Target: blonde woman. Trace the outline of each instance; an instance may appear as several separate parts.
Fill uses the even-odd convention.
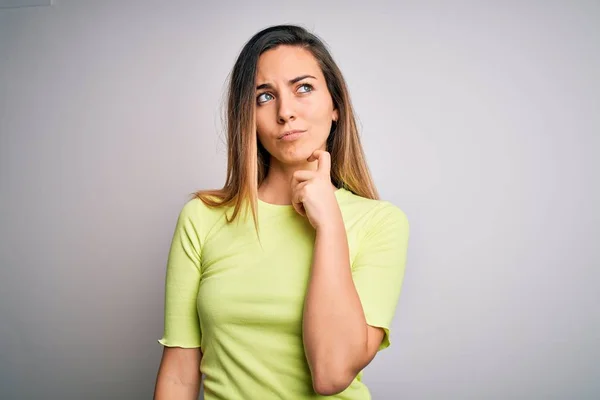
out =
[[[390,326],[400,294],[410,230],[405,214],[391,203],[379,200],[363,154],[348,90],[342,75],[323,42],[300,26],[287,25],[269,27],[253,36],[241,51],[230,77],[227,108],[228,162],[226,182],[221,190],[200,191],[180,211],[167,264],[164,335],[159,341],[164,347],[155,390],[155,399],[196,399],[203,378],[205,400],[267,399],[314,399],[329,395],[333,399],[363,400],[372,398],[361,378],[362,372],[379,351],[390,345]]]

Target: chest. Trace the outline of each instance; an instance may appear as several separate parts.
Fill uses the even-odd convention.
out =
[[[252,224],[246,226],[234,225],[226,225],[219,228],[218,232],[213,232],[203,247],[202,256],[202,276],[199,289],[197,305],[202,324],[205,330],[214,327],[238,326],[267,328],[296,331],[301,327],[304,300],[310,276],[315,236],[314,231],[306,220],[299,218],[280,218],[261,221],[259,238]]]

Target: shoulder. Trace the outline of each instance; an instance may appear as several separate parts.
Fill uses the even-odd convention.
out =
[[[367,230],[375,229],[376,230],[382,226],[394,226],[399,227],[408,231],[409,227],[408,217],[402,209],[391,202],[386,200],[372,199],[361,197],[345,189],[340,195],[340,205],[342,209],[348,213],[351,217],[363,220],[363,224]]]
[[[190,224],[200,231],[206,231],[216,224],[220,220],[224,218],[227,207],[212,207],[207,205],[199,197],[194,197],[185,203],[180,210],[178,218],[178,224]]]
[[[213,214],[216,215],[220,215],[224,214],[229,207],[225,206],[211,206],[207,204],[197,196],[195,196],[188,200],[183,206],[180,213],[188,216],[209,215]],[[213,197],[207,197],[208,199],[213,200]],[[214,200],[218,200],[215,197]]]
[[[409,225],[407,216],[402,209],[392,203],[388,201],[382,200],[378,200],[378,203],[374,210],[372,219],[373,223],[392,223],[396,224],[405,225],[408,229],[408,225]]]

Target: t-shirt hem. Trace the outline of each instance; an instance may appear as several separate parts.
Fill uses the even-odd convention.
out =
[[[200,344],[194,343],[187,343],[176,341],[171,341],[163,338],[156,341],[166,347],[172,347],[191,348],[201,348]]]
[[[384,350],[384,349],[388,348],[391,344],[390,333],[391,335],[390,328],[385,324],[380,324],[370,321],[367,317],[367,324],[373,327],[380,328],[384,329],[384,336],[380,345],[378,349],[378,351]]]

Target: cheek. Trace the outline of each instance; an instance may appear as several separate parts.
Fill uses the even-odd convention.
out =
[[[331,115],[333,110],[331,101],[328,97],[323,96],[310,103],[310,104],[306,111],[307,111],[306,115],[311,122],[316,123],[324,124],[328,123],[331,119]]]
[[[263,113],[261,116],[261,113],[257,113],[256,116],[256,130],[258,139],[262,141],[267,138],[267,134],[269,131],[269,124],[267,120],[266,122],[266,117]]]
[[[263,123],[259,123],[257,119],[257,128],[256,133],[257,141],[271,154],[276,148],[273,137],[269,134],[270,130],[269,126]]]
[[[265,149],[270,150],[272,146],[271,143],[272,143],[269,139],[267,135],[262,135],[259,130],[257,133],[257,140]]]

